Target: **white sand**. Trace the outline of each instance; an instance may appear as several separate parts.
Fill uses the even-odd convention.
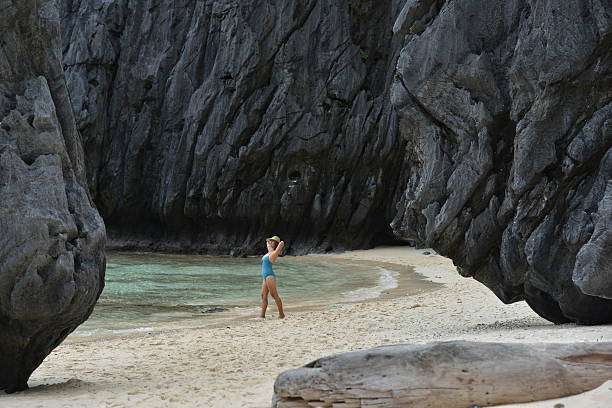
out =
[[[461,278],[449,260],[437,255],[422,255],[424,251],[406,247],[383,248],[324,256],[330,260],[374,261],[401,265],[400,269],[410,266],[430,280],[441,283],[438,289],[415,295],[381,299],[365,303],[331,304],[323,309],[297,312],[291,310],[291,299],[283,299],[288,308],[288,317],[284,320],[233,319],[217,327],[197,327],[167,330],[100,341],[63,344],[52,353],[30,379],[30,390],[10,395],[0,395],[0,408],[46,407],[269,407],[274,379],[282,371],[294,368],[326,355],[383,345],[460,339],[467,340],[510,342],[563,342],[612,340],[612,325],[600,326],[553,325],[538,316],[523,302],[505,306],[487,289],[475,280]],[[282,260],[277,267],[282,280]],[[273,305],[268,315],[277,315]],[[554,407],[549,403],[532,407]],[[602,391],[612,398],[612,390]],[[565,408],[582,406],[576,403]],[[252,308],[254,318],[258,309]]]

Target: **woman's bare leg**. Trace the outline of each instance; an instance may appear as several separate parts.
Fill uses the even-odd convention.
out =
[[[274,299],[276,303],[279,313],[279,318],[283,319],[285,316],[281,299],[279,295],[278,294],[276,286],[275,277],[271,276],[267,276],[269,277],[266,277],[266,284],[267,288]]]
[[[262,291],[261,295],[262,301],[262,305],[260,317],[265,319],[265,316],[268,304],[268,295],[269,291],[265,279],[262,284]]]

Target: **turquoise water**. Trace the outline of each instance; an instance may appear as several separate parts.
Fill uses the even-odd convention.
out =
[[[75,331],[74,335],[79,336],[147,330],[164,324],[211,317],[215,308],[230,309],[259,307],[262,280],[260,258],[235,258],[145,253],[120,253],[112,252],[107,255],[106,283],[104,290],[90,318]],[[388,270],[367,266],[282,257],[274,265],[279,293],[286,307],[294,305],[311,305],[358,300],[375,297],[384,290],[395,287],[397,283]],[[268,309],[271,314],[277,313],[273,305]],[[270,306],[274,302],[270,296]]]

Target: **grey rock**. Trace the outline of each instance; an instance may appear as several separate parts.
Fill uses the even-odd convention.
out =
[[[279,1],[62,0],[61,12],[65,71],[77,124],[85,144],[89,187],[107,223],[111,247],[232,254],[237,257],[262,251],[264,237],[275,233],[288,242],[288,254],[362,248],[399,238],[452,258],[461,274],[483,281],[503,302],[527,301],[540,315],[555,322],[599,323],[612,321],[609,282],[609,200],[603,200],[611,170],[605,156],[611,148],[611,2],[592,0],[559,4],[542,0],[470,1],[420,0],[377,2],[372,0],[287,2]]]
[[[596,221],[593,228],[593,232],[588,242],[578,252],[572,276],[574,282],[580,289],[585,294],[612,299],[612,180],[607,180],[607,186],[603,197],[598,206],[598,212],[594,214]],[[612,154],[608,154],[608,161],[612,158]]]
[[[399,132],[407,142],[407,180],[393,225],[395,233],[402,239],[422,241],[454,261],[462,275],[471,276],[485,284],[505,303],[524,300],[543,317],[558,323],[571,321],[589,324],[612,322],[612,236],[610,229],[612,206],[610,185],[612,178],[612,75],[612,6],[609,1],[552,2],[535,0],[490,1],[474,0],[460,2],[425,0],[407,2],[393,29],[404,41],[390,95],[399,117]]]
[[[87,171],[92,195],[106,221],[110,247],[159,249],[240,255],[262,252],[265,236],[280,235],[288,244],[287,253],[319,252],[362,247],[395,240],[389,225],[395,214],[396,187],[401,176],[405,142],[397,134],[397,116],[387,100],[400,43],[390,30],[403,5],[402,1],[324,1],[288,2],[280,0],[253,1],[135,0],[62,0],[62,13],[65,70],[77,122],[87,154]]]
[[[473,1],[464,4],[427,0],[388,3],[382,6],[369,2],[311,2],[302,7],[272,1],[256,6],[248,2],[185,1],[180,3],[137,1],[65,1],[62,8],[65,65],[74,108],[88,154],[89,183],[108,223],[113,245],[242,254],[258,251],[262,237],[277,232],[290,242],[292,253],[368,246],[389,234],[383,226],[391,219],[396,201],[402,201],[393,225],[400,238],[425,242],[454,259],[462,274],[482,280],[505,302],[525,299],[555,321],[577,320],[560,305],[586,299],[571,282],[574,257],[592,236],[593,203],[602,200],[602,183],[580,190],[591,199],[584,209],[563,210],[564,203],[581,202],[573,187],[596,172],[593,167],[610,147],[608,84],[610,4],[596,1],[548,7],[546,2],[509,1],[504,3]],[[559,224],[566,224],[564,236],[572,245],[561,250],[563,278],[554,273],[557,251],[550,251]],[[396,59],[397,70],[393,87],[389,88]],[[382,28],[393,26],[395,38]],[[564,15],[580,16],[567,23]],[[599,241],[588,248],[604,248]],[[400,115],[388,108],[390,100]]]
[[[88,195],[83,153],[68,94],[62,67],[58,8],[55,1],[5,0],[0,15],[0,39],[2,57],[0,63],[0,229],[0,355],[0,390],[11,392],[26,389],[29,375],[63,339],[89,316],[103,287],[105,230],[101,219]]]

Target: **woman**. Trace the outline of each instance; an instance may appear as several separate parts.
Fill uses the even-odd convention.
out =
[[[275,300],[279,313],[279,318],[282,319],[285,317],[283,310],[282,302],[277,292],[275,275],[272,269],[272,263],[274,263],[284,246],[284,241],[281,241],[278,236],[274,236],[266,239],[267,254],[262,257],[262,276],[263,280],[262,289],[262,308],[260,317],[265,318],[266,311],[268,304],[268,293],[270,293]]]

